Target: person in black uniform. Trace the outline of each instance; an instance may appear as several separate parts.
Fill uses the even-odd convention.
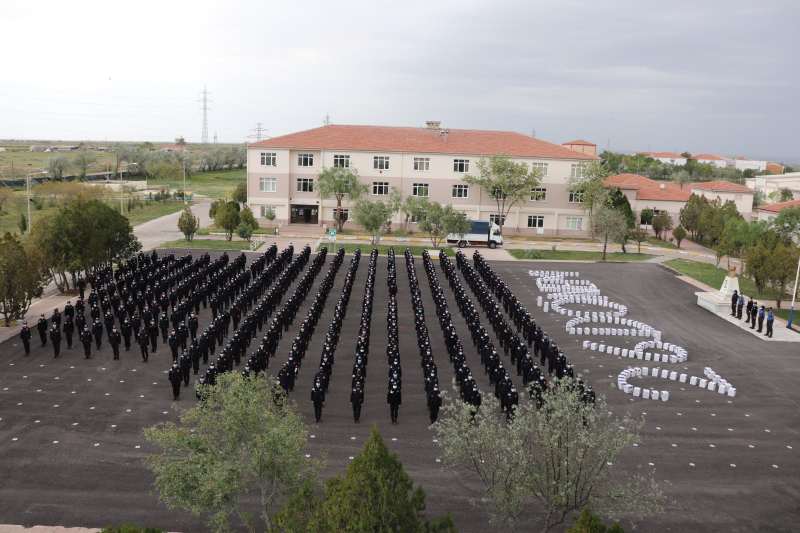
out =
[[[66,314],[66,309],[65,312],[65,318],[63,326],[63,331],[66,338],[67,345],[67,349],[72,349],[73,340],[73,336],[75,329],[75,327],[72,316]]]
[[[361,409],[363,405],[364,399],[364,394],[361,388],[361,383],[357,382],[351,393],[350,402],[353,409],[354,423],[359,424],[360,420]]]
[[[159,318],[159,324],[162,335],[162,343],[167,344],[168,340],[169,327],[170,321],[165,311]]]
[[[30,354],[30,347],[31,333],[30,329],[27,324],[27,321],[24,321],[20,333],[20,338],[24,346],[25,354],[26,356]]]
[[[157,344],[159,329],[154,319],[150,323],[147,327],[147,332],[150,338],[151,344],[151,351],[156,354],[157,350]]]
[[[438,417],[438,413],[442,403],[442,400],[439,391],[438,385],[437,385],[429,392],[427,400],[427,404],[430,411],[430,418],[431,424],[435,423]]]
[[[174,362],[168,373],[168,379],[171,384],[173,392],[173,401],[179,401],[180,391],[182,378],[181,371],[179,367],[177,362]]]
[[[62,337],[56,321],[52,326],[49,333],[51,342],[52,342],[54,351],[54,358],[58,358],[60,354],[60,346]]]
[[[180,367],[184,383],[184,387],[188,387],[189,384],[192,365],[191,359],[185,351],[180,359]]]
[[[325,393],[321,386],[321,382],[315,381],[311,393],[311,401],[314,406],[315,418],[316,422],[319,423],[321,418],[322,410],[325,400]]]
[[[399,413],[399,409],[401,406],[401,392],[398,388],[398,386],[395,382],[389,390],[387,394],[387,404],[389,405],[392,424],[396,426]]]
[[[201,375],[196,385],[196,397],[199,401],[203,400],[205,395],[208,393],[207,384],[205,376]]]
[[[92,332],[94,336],[96,344],[96,348],[99,350],[102,344],[103,325],[100,323],[99,319],[95,319],[94,323],[92,327]]]
[[[505,401],[506,409],[506,414],[507,422],[509,422],[514,418],[519,401],[518,393],[517,392],[515,386],[511,385],[511,389],[508,393]]]
[[[149,357],[148,347],[149,341],[148,336],[144,330],[141,330],[137,337],[137,342],[140,347],[143,362],[147,362]]]
[[[476,386],[471,389],[473,390],[468,393],[466,400],[473,407],[470,409],[471,421],[472,423],[482,402],[480,393]]]
[[[129,321],[126,317],[121,325],[121,333],[124,340],[125,351],[129,351],[131,344],[132,328]]]
[[[88,330],[88,326],[84,326],[84,328],[80,335],[80,339],[84,347],[85,359],[89,359],[91,355],[92,336],[92,332]]]
[[[120,360],[120,346],[122,342],[122,336],[114,325],[109,335],[109,342],[112,348],[113,356],[113,360]]]
[[[739,297],[738,292],[737,290],[734,290],[733,294],[731,297],[731,316],[736,316],[736,310]]]
[[[48,324],[47,320],[43,314],[41,314],[37,324],[37,329],[39,333],[42,347],[46,346],[47,342],[47,338]]]

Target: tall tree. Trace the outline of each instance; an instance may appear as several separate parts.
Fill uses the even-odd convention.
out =
[[[224,230],[228,241],[231,241],[233,233],[239,224],[240,222],[240,214],[238,208],[238,204],[235,202],[227,202],[221,204],[217,209],[214,217],[215,225],[220,229]]]
[[[249,207],[245,206],[240,212],[240,222],[249,225],[253,230],[257,230],[260,226],[252,211]]]
[[[175,138],[175,144],[179,146],[183,147],[187,144],[185,138],[182,136],[180,136]]]
[[[7,328],[12,325],[12,320],[22,318],[28,310],[33,299],[42,296],[43,288],[49,279],[49,270],[46,265],[46,257],[33,243],[24,243],[7,231],[0,240],[0,310],[4,318],[4,324]]]
[[[508,156],[500,152],[490,157],[488,161],[482,158],[477,164],[479,175],[473,176],[468,174],[463,177],[463,181],[469,184],[481,187],[490,198],[496,201],[500,221],[504,220],[512,207],[528,201],[531,189],[536,187],[541,183],[542,170],[538,168],[529,169],[525,162],[516,163],[510,160]],[[500,223],[501,232],[504,224]]]
[[[594,225],[593,221],[595,211],[603,205],[610,191],[606,184],[606,180],[610,175],[608,171],[601,163],[595,162],[591,162],[584,166],[581,171],[567,178],[568,191],[574,195],[579,195],[581,203],[581,210],[589,215],[590,221],[590,237],[594,240]]]
[[[692,193],[688,201],[680,211],[680,224],[687,230],[691,232],[693,236],[696,236],[699,228],[700,218],[708,202],[706,201],[705,196],[699,196],[693,193]]]
[[[789,206],[781,209],[774,221],[774,228],[779,235],[788,241],[800,237],[800,206]]]
[[[247,188],[247,181],[242,181],[236,185],[231,194],[231,199],[236,202],[242,205],[243,208],[247,202],[248,197]]]
[[[320,462],[308,460],[305,456],[307,428],[293,401],[283,399],[284,393],[268,379],[246,379],[234,372],[218,375],[216,385],[200,388],[203,401],[195,407],[180,410],[180,423],[159,423],[144,430],[144,436],[164,451],[149,456],[146,462],[156,476],[155,484],[161,502],[172,508],[182,508],[197,516],[209,512],[207,523],[210,530],[220,533],[230,531],[232,520],[237,520],[249,532],[257,531],[254,514],[247,509],[257,508],[257,515],[268,529],[272,524],[269,511],[272,506],[286,500],[309,479],[314,479],[321,466]],[[258,503],[243,497],[246,493],[256,493]]]
[[[578,388],[554,382],[544,408],[538,411],[532,402],[520,403],[513,420],[508,424],[496,415],[500,411],[499,402],[492,394],[485,395],[481,407],[475,412],[472,406],[459,400],[459,392],[454,381],[453,390],[445,400],[439,419],[433,426],[446,466],[465,472],[480,482],[484,489],[479,504],[488,513],[492,523],[505,525],[512,532],[520,519],[541,520],[543,533],[564,525],[571,516],[588,506],[603,516],[614,518],[621,514],[642,518],[663,512],[664,496],[652,475],[629,474],[619,469],[619,458],[641,440],[639,433],[645,421],[627,413],[620,419],[607,410],[604,398],[600,397],[595,405],[583,400]]]
[[[618,187],[608,187],[609,190],[606,202],[606,206],[618,211],[622,214],[629,229],[634,229],[636,226],[636,217],[630,205],[630,203],[627,197]]]
[[[783,300],[797,269],[799,251],[796,246],[779,243],[771,251],[767,259],[766,266],[767,275],[766,280],[776,301],[777,308],[780,309]]]
[[[182,213],[178,221],[178,228],[184,235],[187,242],[192,242],[193,238],[200,226],[199,218],[195,216],[190,207],[187,206]]]
[[[391,217],[387,205],[380,200],[373,202],[363,199],[358,199],[352,207],[352,216],[355,222],[368,232],[370,236],[372,246],[378,246],[380,238],[380,231]]]
[[[603,239],[603,252],[602,261],[606,260],[607,245],[609,240],[613,242],[623,239],[628,234],[628,228],[626,219],[623,213],[612,208],[608,207],[602,207],[596,214],[593,222],[595,225],[594,232]]]
[[[657,238],[661,238],[662,233],[664,234],[669,231],[673,228],[673,222],[671,217],[666,213],[660,213],[654,217],[652,225]]]
[[[48,159],[46,168],[52,179],[59,181],[63,179],[63,174],[68,171],[71,166],[71,164],[65,154],[56,154]]]
[[[319,198],[323,200],[334,197],[337,203],[336,212],[337,231],[342,231],[346,219],[342,214],[342,203],[345,196],[347,196],[350,202],[355,202],[368,191],[368,185],[363,183],[359,179],[358,170],[354,167],[340,167],[323,168],[317,177],[317,182],[316,186]]]
[[[78,179],[85,179],[87,173],[90,166],[96,162],[97,158],[93,153],[84,149],[80,149],[74,155],[71,163],[78,171]]]
[[[421,231],[429,233],[429,237],[434,248],[438,249],[448,234],[454,234],[463,235],[468,233],[471,228],[472,222],[466,215],[455,210],[452,206],[448,204],[444,206],[437,202],[431,202],[426,199],[420,199],[417,204],[415,216],[419,220],[418,227]]]
[[[692,177],[690,173],[686,170],[678,170],[670,176],[671,180],[679,184],[681,189],[682,189],[684,185],[689,183],[692,181]]]

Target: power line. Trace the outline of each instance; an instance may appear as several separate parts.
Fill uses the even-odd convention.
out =
[[[328,112],[326,112],[326,115],[323,120],[323,124],[326,126],[328,126],[332,124],[331,118]]]

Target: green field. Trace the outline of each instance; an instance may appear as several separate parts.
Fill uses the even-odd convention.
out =
[[[539,250],[509,249],[508,252],[517,259],[563,260],[566,261],[574,260],[591,261],[598,261],[602,260],[602,252],[556,250],[554,253],[550,250]],[[643,253],[634,253],[608,252],[606,255],[606,261],[614,262],[643,261],[655,257],[655,255]],[[537,252],[536,256],[531,257],[531,251]]]
[[[205,173],[194,173],[186,179],[186,190],[191,193],[197,194],[215,199],[223,196],[234,189],[237,184],[246,180],[246,169],[239,169],[235,170],[230,170]],[[148,180],[148,186],[153,187],[163,185],[172,189],[183,189],[184,183],[182,178],[180,179],[163,182],[156,180]]]
[[[70,159],[75,152],[29,152],[29,145],[25,145],[21,150],[19,146],[2,145],[8,151],[0,152],[0,179],[12,179],[12,161],[14,168],[14,177],[18,179],[25,178],[28,171],[28,164],[31,164],[31,171],[35,173],[41,172],[46,166],[49,159],[58,153],[64,154]],[[116,165],[116,154],[108,152],[92,152],[97,158],[97,162],[90,168],[89,173],[106,170],[107,164]],[[64,144],[77,145],[77,143],[31,143],[31,145],[42,144]]]
[[[165,242],[156,248],[179,248],[196,249],[219,250],[250,250],[250,242],[238,240],[234,241],[207,239],[195,239],[191,243],[183,239]]]
[[[662,263],[681,273],[716,289],[722,286],[724,279],[728,273],[726,269],[714,267],[714,265],[682,259],[675,259]],[[757,300],[760,298],[770,299],[774,300],[774,294],[767,288],[765,288],[762,296],[759,296],[754,282],[748,278],[740,275],[738,277],[740,289],[745,296],[752,296]],[[785,294],[782,306],[790,306],[791,294]],[[778,315],[784,318],[788,318],[788,310],[785,317]]]
[[[214,225],[212,225],[199,229],[196,234],[198,236],[207,236],[213,233],[222,233],[222,231]],[[253,235],[269,235],[267,236],[275,235],[276,227],[270,227],[266,228],[262,227],[254,231]]]

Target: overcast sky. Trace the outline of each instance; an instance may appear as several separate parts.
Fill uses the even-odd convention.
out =
[[[517,1],[434,0],[420,1],[278,2],[145,0],[137,2],[39,0],[4,3],[0,79],[0,138],[26,138],[171,141],[181,134],[190,142],[200,141],[203,117],[197,107],[200,93],[206,85],[213,101],[208,117],[210,141],[216,132],[220,142],[243,142],[260,121],[271,137],[319,126],[328,111],[334,123],[423,127],[426,120],[440,120],[445,127],[517,131],[558,143],[582,138],[617,151],[691,151],[800,161],[798,142],[800,62],[800,1],[783,1]]]

